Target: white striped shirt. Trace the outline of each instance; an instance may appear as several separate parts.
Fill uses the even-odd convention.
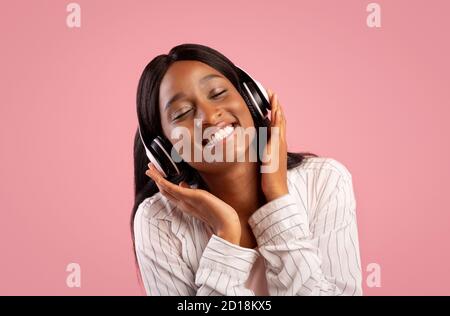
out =
[[[351,174],[343,164],[334,159],[326,157],[307,157],[303,163],[287,172],[289,193],[262,206],[253,213],[248,221],[257,241],[257,249],[245,248],[229,242],[215,235],[207,224],[181,211],[177,205],[158,193],[145,199],[138,207],[134,222],[136,252],[140,270],[147,295],[179,295],[185,296],[228,295],[255,295],[255,291],[245,286],[253,265],[258,258],[264,260],[266,281],[269,295],[291,296],[296,295],[362,295],[360,255],[356,215],[356,207]]]

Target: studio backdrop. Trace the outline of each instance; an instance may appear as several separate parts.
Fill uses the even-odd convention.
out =
[[[450,238],[450,195],[447,190],[450,179],[450,93],[449,1],[390,1],[287,1],[86,1],[19,1],[1,1],[0,18],[1,47],[0,70],[0,160],[0,295],[145,295],[135,265],[129,219],[134,202],[133,147],[137,126],[136,96],[139,77],[148,61],[181,43],[198,43],[214,48],[248,71],[263,84],[277,92],[285,111],[288,149],[293,152],[307,151],[340,161],[351,172],[355,197],[361,262],[363,295],[450,295],[450,255],[448,249]]]

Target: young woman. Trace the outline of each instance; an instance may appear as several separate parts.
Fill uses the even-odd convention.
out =
[[[136,260],[147,295],[362,295],[361,271],[357,225],[355,212],[356,208],[351,175],[346,167],[336,160],[307,153],[301,154],[287,152],[286,135],[286,119],[276,93],[268,90],[271,106],[269,127],[278,127],[279,134],[269,134],[267,149],[274,143],[278,150],[279,167],[273,172],[262,173],[260,167],[264,159],[220,162],[188,161],[177,179],[165,179],[149,161],[137,131],[134,147],[135,187],[135,202],[131,218],[131,226]],[[142,119],[141,128],[151,139],[162,134],[174,144],[170,136],[175,128],[183,127],[194,135],[195,122],[200,119],[203,127],[258,127],[243,96],[243,91],[235,65],[218,51],[202,45],[184,44],[172,48],[168,54],[155,57],[145,68],[139,82],[137,96],[137,114]],[[248,154],[251,148],[250,140],[242,146],[232,145],[235,152]],[[224,137],[225,147],[231,137]],[[198,146],[192,136],[192,146]]]

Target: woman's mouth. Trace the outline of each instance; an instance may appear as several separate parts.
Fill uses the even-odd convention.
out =
[[[202,145],[205,147],[209,148],[213,147],[219,143],[224,141],[230,136],[234,133],[236,126],[238,126],[237,122],[229,124],[228,124],[212,133],[207,138],[202,141]]]

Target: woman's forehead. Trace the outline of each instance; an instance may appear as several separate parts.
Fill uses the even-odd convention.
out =
[[[222,76],[222,74],[214,68],[202,62],[198,61],[177,61],[172,64],[167,71],[162,80],[161,85],[174,86],[192,80],[197,83],[204,75],[210,74],[214,74]]]
[[[162,106],[171,100],[175,96],[191,89],[197,86],[201,88],[207,85],[210,80],[219,78],[226,79],[221,73],[212,67],[204,63],[197,61],[177,61],[170,66],[163,78],[160,87],[160,101]]]

